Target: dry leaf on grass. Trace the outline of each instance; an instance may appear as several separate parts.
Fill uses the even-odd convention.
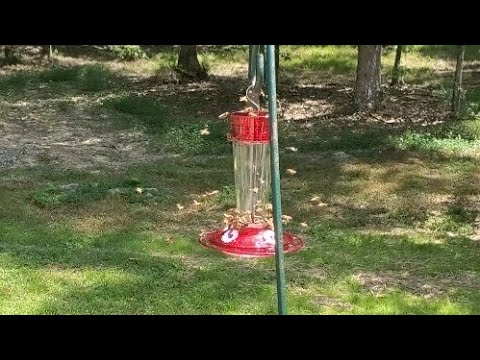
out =
[[[298,174],[296,173],[298,172],[292,169],[288,169],[286,170],[287,174],[292,175]]]
[[[299,224],[301,225],[301,226],[305,228],[308,227],[308,224],[303,222]]]
[[[203,129],[200,131],[200,133],[202,136],[210,135],[209,129],[207,128]]]
[[[203,197],[212,196],[217,194],[220,192],[217,190],[215,190],[211,192],[206,192],[201,196]]]
[[[185,207],[180,204],[175,205],[177,206],[178,210],[183,210],[184,208]]]
[[[221,114],[218,116],[219,117],[217,118],[222,120],[227,118],[229,114],[229,112],[225,112]]]
[[[282,215],[282,222],[287,223],[293,219],[291,216],[287,215],[283,214],[285,215]]]
[[[166,237],[165,238],[164,240],[168,243],[170,243],[174,241],[175,240],[174,236],[170,235]]]
[[[298,150],[298,148],[292,147],[287,147],[286,150],[293,152],[297,152]]]

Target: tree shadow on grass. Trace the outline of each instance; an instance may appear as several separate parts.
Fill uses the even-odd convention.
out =
[[[51,276],[60,288],[58,292],[47,287],[45,304],[40,304],[35,313],[138,313],[177,314],[216,313],[252,311],[272,313],[275,307],[273,303],[274,297],[272,286],[274,282],[274,274],[271,270],[266,272],[262,266],[257,268],[249,263],[236,262],[204,249],[194,239],[180,239],[181,244],[160,244],[155,251],[143,251],[139,245],[149,241],[149,238],[137,233],[127,236],[121,233],[98,237],[95,241],[67,231],[44,231],[44,240],[47,244],[19,244],[10,238],[0,246],[1,254],[8,255],[9,266],[20,266],[27,277],[39,273],[46,277]],[[256,282],[251,286],[246,286],[245,278]],[[68,240],[70,236],[76,237],[74,241]],[[271,297],[272,303],[267,301]]]
[[[115,85],[118,86],[125,82],[126,78],[110,70],[102,65],[96,64],[68,67],[52,67],[38,71],[25,71],[7,75],[0,76],[0,90],[3,95],[9,96],[9,98],[24,97],[27,89],[30,93],[38,92],[41,97],[47,90],[38,90],[44,88],[56,92],[57,95],[73,95],[82,92],[93,93],[110,89]]]
[[[54,49],[62,55],[77,58],[81,58],[99,61],[110,61],[115,59],[115,55],[111,52],[106,49],[105,46],[81,45],[54,45]]]
[[[72,234],[50,232],[49,247],[36,244],[30,247],[20,245],[9,239],[1,245],[1,254],[9,260],[8,266],[20,270],[19,276],[27,279],[22,296],[27,296],[35,276],[41,276],[49,285],[43,285],[43,299],[35,308],[34,313],[64,314],[174,314],[275,313],[275,274],[272,260],[233,260],[210,250],[202,249],[194,239],[184,239],[177,249],[168,249],[168,245],[159,245],[156,251],[138,251],[133,243],[146,240],[139,233],[126,240],[122,233],[109,236],[109,247],[85,244],[72,247],[62,247],[62,239]],[[387,303],[391,313],[432,313],[439,308],[421,299],[428,295],[433,296],[432,301],[448,301],[468,313],[478,313],[480,309],[475,301],[478,297],[472,289],[478,289],[480,279],[478,263],[480,249],[465,238],[452,238],[441,244],[420,244],[406,236],[364,235],[348,229],[336,228],[314,228],[309,233],[306,250],[287,257],[288,286],[294,293],[301,288],[311,292],[303,297],[304,305],[297,301],[297,295],[293,294],[292,313],[319,312],[324,308],[315,304],[315,298],[322,295],[331,285],[335,288],[330,297],[349,302],[368,313],[374,313]],[[392,303],[391,298],[376,297],[377,308],[364,309],[362,303],[368,300],[377,284],[388,290],[398,290],[402,296],[415,296],[421,300],[415,303],[397,301]],[[358,277],[358,284],[352,287],[344,282],[353,277]],[[323,268],[327,276],[319,280],[317,272]],[[425,285],[432,287],[436,292],[425,292]]]

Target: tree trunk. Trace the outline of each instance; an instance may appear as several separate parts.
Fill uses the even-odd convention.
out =
[[[248,76],[249,80],[253,77],[253,73],[254,69],[252,69],[251,62],[252,55],[253,49],[253,45],[249,45],[249,51],[248,62],[249,60],[248,67]]]
[[[395,61],[392,73],[392,77],[391,86],[402,85],[404,84],[404,80],[403,76],[404,76],[403,68],[401,65],[401,58],[405,45],[397,45]]]
[[[275,62],[276,76],[277,90],[278,88],[278,81],[280,60],[280,45],[275,45]]]
[[[52,45],[42,45],[42,56],[46,57],[50,60],[53,54],[53,50]]]
[[[19,60],[15,54],[15,47],[10,45],[5,45],[4,48],[5,64],[8,65],[12,65],[17,64]]]
[[[458,49],[457,60],[455,75],[453,87],[453,92],[451,105],[451,109],[455,117],[459,116],[461,101],[463,96],[462,91],[462,84],[463,66],[465,50],[465,45],[459,45]]]
[[[181,74],[185,76],[191,80],[205,80],[208,76],[205,69],[200,65],[198,58],[196,45],[181,45],[178,59],[177,68]]]
[[[358,59],[356,83],[355,94],[355,104],[358,111],[373,110],[378,104],[381,92],[381,57],[382,45],[360,45],[358,48]]]

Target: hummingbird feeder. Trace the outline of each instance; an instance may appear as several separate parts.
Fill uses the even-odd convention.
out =
[[[256,107],[242,111],[237,111],[229,114],[228,118],[230,125],[229,137],[232,141],[234,164],[234,173],[236,193],[236,209],[230,214],[225,214],[226,226],[218,230],[203,234],[200,239],[201,244],[229,255],[248,257],[264,257],[275,256],[276,250],[276,240],[280,234],[275,234],[275,228],[279,228],[282,234],[281,223],[280,195],[278,161],[275,161],[277,168],[271,167],[272,160],[278,159],[278,138],[276,130],[276,123],[273,131],[269,112],[260,108],[260,96],[263,83],[263,68],[264,64],[263,53],[254,47],[253,65],[251,59],[251,73],[252,83],[247,90],[246,97],[248,101]],[[283,233],[283,253],[290,253],[300,250],[304,244],[301,239],[291,233]],[[270,113],[276,105],[276,95],[272,105],[272,96],[268,96]],[[272,81],[268,82],[269,95],[273,92],[271,88]],[[274,197],[273,206],[269,201],[270,196]],[[273,138],[276,146],[272,147]],[[276,122],[276,107],[274,116]],[[272,179],[272,169],[275,173]]]

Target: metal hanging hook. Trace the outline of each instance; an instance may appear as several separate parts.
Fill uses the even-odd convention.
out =
[[[250,70],[249,74],[251,82],[251,85],[247,88],[246,93],[246,99],[257,109],[257,113],[261,111],[260,97],[262,93],[262,89],[264,84],[265,65],[265,61],[264,54],[260,45],[253,45],[251,54],[250,63]]]
[[[255,100],[249,97],[250,90],[251,91],[253,92],[254,87],[255,89],[255,84],[254,86],[253,84],[249,86],[246,91],[246,97],[248,101],[254,105],[257,109],[257,113],[259,113],[261,109],[260,103],[255,102]],[[259,96],[258,97],[259,99]]]

